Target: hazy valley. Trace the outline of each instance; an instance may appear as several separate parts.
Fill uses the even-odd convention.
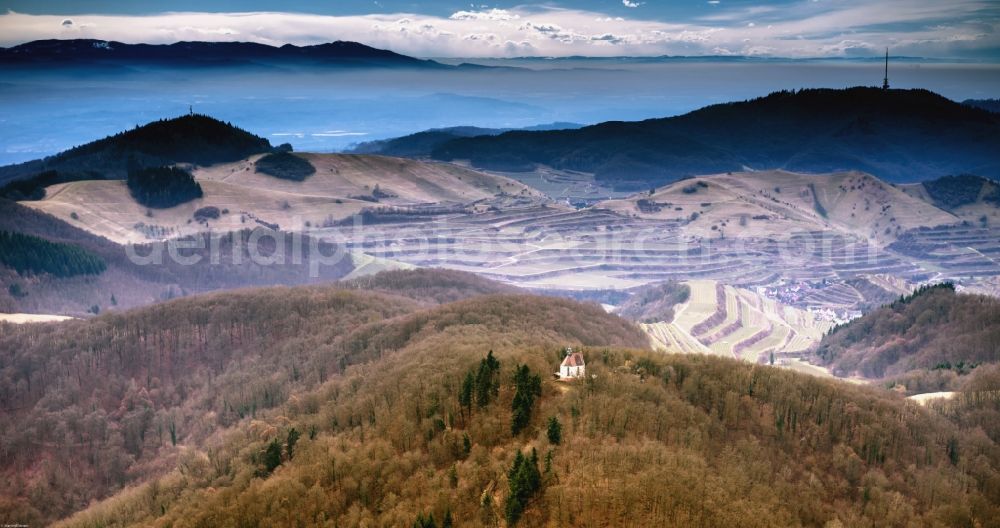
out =
[[[14,108],[0,140],[10,150],[17,122],[39,116],[26,141],[73,103],[58,92],[78,83],[114,87],[107,95],[81,94],[80,110],[35,158],[8,150],[0,186],[0,522],[80,527],[125,526],[1000,526],[1000,130],[993,100],[917,90],[839,86],[820,73],[796,90],[766,86],[805,68],[843,80],[881,63],[651,57],[520,59],[422,59],[345,41],[309,46],[190,42],[155,46],[96,40],[46,40],[1,49],[0,107]],[[783,72],[770,81],[748,81],[722,97],[688,87],[651,95],[708,64],[735,80],[741,71]],[[956,67],[965,93],[997,87],[995,66],[970,63]],[[902,79],[933,78],[937,62],[904,59]],[[108,110],[120,89],[144,96]],[[177,111],[176,94],[206,92]],[[263,78],[275,89],[264,103],[256,97]],[[427,93],[456,82],[466,94]],[[93,103],[93,134],[80,137]],[[586,85],[558,102],[560,87]],[[109,129],[123,115],[141,122]],[[352,136],[357,122],[379,129]],[[655,98],[686,97],[672,107]],[[617,75],[623,87],[601,92]]]

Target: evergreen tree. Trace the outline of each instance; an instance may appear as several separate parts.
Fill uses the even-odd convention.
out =
[[[549,418],[547,430],[547,435],[549,442],[555,445],[559,445],[561,442],[561,425],[557,418],[554,416]]]
[[[492,398],[498,394],[499,390],[499,380],[498,375],[500,368],[500,363],[494,356],[491,349],[485,359],[481,360],[475,379],[475,385],[476,403],[481,408],[487,406]]]
[[[434,521],[433,514],[428,514],[428,516],[424,518],[423,514],[418,514],[416,520],[413,525],[414,528],[437,528],[436,522]]]
[[[475,386],[475,377],[471,371],[466,374],[459,393],[459,404],[471,412],[472,399]]]
[[[282,462],[281,456],[282,450],[282,445],[275,439],[270,442],[265,450],[263,460],[266,475],[271,474]]]
[[[286,443],[286,450],[288,459],[291,459],[293,457],[294,447],[300,437],[300,433],[293,427],[288,432]]]
[[[512,403],[512,419],[511,430],[513,435],[519,434],[530,422],[532,408],[536,397],[541,396],[541,378],[537,375],[533,375],[527,365],[520,365],[515,372],[515,394]]]
[[[537,494],[541,486],[541,475],[538,468],[538,459],[536,450],[532,449],[531,457],[525,457],[522,452],[518,451],[513,464],[508,473],[508,493],[505,508],[505,514],[508,524],[512,526],[519,520],[531,499]]]
[[[102,258],[80,247],[70,244],[51,242],[42,238],[15,232],[0,231],[0,263],[14,269],[20,275],[45,273],[64,278],[79,275],[99,275],[107,268]]]

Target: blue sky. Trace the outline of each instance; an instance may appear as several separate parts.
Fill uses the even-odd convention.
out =
[[[444,0],[417,2],[401,0],[339,0],[331,1],[309,0],[289,0],[278,2],[263,0],[156,0],[152,1],[116,0],[11,0],[0,3],[3,8],[18,12],[36,14],[86,13],[123,14],[143,14],[174,11],[240,12],[245,11],[283,11],[333,15],[359,15],[375,13],[419,13],[446,17],[456,11],[487,8],[513,9],[531,2],[474,3]],[[710,3],[706,0],[670,0],[636,1],[637,7],[629,7],[620,0],[577,0],[573,1],[538,2],[534,4],[570,9],[577,9],[624,16],[641,7],[643,17],[664,20],[696,17],[716,10],[721,3]],[[775,6],[793,4],[795,0],[783,0],[762,2],[750,0],[728,0],[725,5],[736,7],[749,7],[764,4]]]
[[[413,55],[429,57],[456,57],[674,55],[738,55],[790,57],[844,57],[880,55],[887,46],[896,55],[1000,61],[1000,0],[589,0],[524,3],[413,2],[397,0],[285,0],[278,2],[259,0],[0,0],[0,45],[6,46],[41,38],[84,38],[159,43],[180,40],[240,40],[279,44],[307,44],[335,40],[353,40]]]

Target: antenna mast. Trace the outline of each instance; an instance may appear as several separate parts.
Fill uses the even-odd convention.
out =
[[[886,48],[885,63],[885,75],[882,88],[884,90],[889,90],[888,71],[888,48]]]

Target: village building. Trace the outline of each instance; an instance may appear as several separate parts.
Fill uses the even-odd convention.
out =
[[[574,352],[568,348],[567,353],[560,366],[559,375],[560,379],[571,379],[583,377],[586,371],[585,362],[582,354],[578,352]]]

